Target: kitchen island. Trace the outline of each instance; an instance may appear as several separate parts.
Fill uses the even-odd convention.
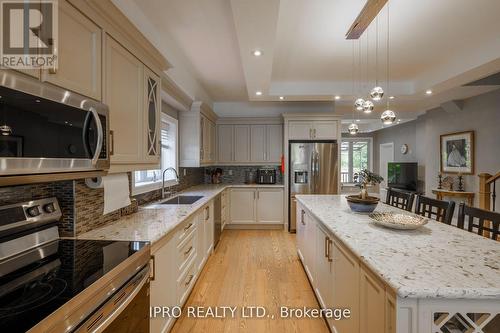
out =
[[[470,332],[499,332],[500,312],[500,243],[432,220],[420,229],[411,231],[393,230],[378,226],[365,214],[357,214],[350,211],[344,196],[338,195],[299,195],[297,213],[297,244],[299,256],[322,307],[349,307],[353,313],[351,319],[328,323],[340,333],[345,332],[389,332],[408,333],[449,332],[450,326],[471,328]],[[402,211],[396,208],[380,203],[375,211]]]

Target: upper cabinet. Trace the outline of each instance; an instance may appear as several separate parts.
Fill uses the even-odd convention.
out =
[[[101,28],[66,1],[59,1],[59,11],[58,15],[59,19],[58,46],[57,54],[58,58],[58,68],[42,71],[42,80],[89,97],[98,100],[102,100],[102,91],[101,87],[102,77],[102,32]]]
[[[235,120],[221,119],[218,125],[218,146],[218,164],[280,164],[283,148],[283,125],[279,123],[270,123],[275,122],[274,119],[265,119],[249,121],[239,119]]]
[[[109,107],[110,111],[111,143],[111,163],[135,165],[130,169],[140,169],[142,164],[153,164],[158,168],[160,155],[159,144],[159,134],[160,102],[159,98],[160,78],[150,70],[112,37],[106,35],[106,57],[105,66],[106,70],[105,81],[105,102]]]
[[[202,102],[193,102],[190,111],[179,113],[179,153],[180,157],[179,162],[179,166],[184,167],[199,167],[213,164],[216,160],[216,126],[215,124],[217,117],[209,106]]]
[[[294,120],[289,121],[288,134],[288,140],[333,140],[337,139],[338,131],[338,120],[320,120],[312,121]]]

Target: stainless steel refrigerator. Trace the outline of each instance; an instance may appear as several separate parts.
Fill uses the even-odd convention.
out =
[[[290,141],[289,144],[289,206],[289,231],[294,232],[296,229],[296,202],[295,195],[300,194],[338,194],[338,145],[336,141],[316,141],[300,142]]]

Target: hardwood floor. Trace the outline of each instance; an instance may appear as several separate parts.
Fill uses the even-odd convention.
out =
[[[295,235],[279,230],[225,230],[215,252],[209,259],[186,304],[182,315],[171,330],[176,333],[197,332],[250,332],[254,333],[267,332],[330,332],[322,319],[298,318],[280,318],[280,306],[318,308],[319,306],[296,253],[295,242]],[[199,306],[209,307],[224,306],[237,306],[235,318],[188,318],[186,308]],[[241,308],[247,306],[264,306],[270,316],[274,314],[275,318],[241,318]]]

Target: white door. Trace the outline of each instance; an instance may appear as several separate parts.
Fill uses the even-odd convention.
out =
[[[267,188],[260,188],[257,192],[257,223],[282,224],[283,222],[283,191],[281,188],[277,189]]]
[[[289,124],[289,128],[288,126],[289,131],[288,135],[290,140],[298,140],[303,139],[308,140],[312,139],[312,123],[308,121],[290,121]]]
[[[266,134],[267,142],[267,148],[266,161],[271,162],[277,162],[277,163],[281,162],[281,158],[283,151],[282,146],[283,148],[283,127],[280,123],[279,125],[267,125],[267,136]]]
[[[218,139],[217,138],[218,152],[218,162],[233,162],[233,125],[218,125],[217,133]]]
[[[251,152],[251,158],[250,158],[252,162],[264,162],[266,159],[266,125],[252,125],[251,128],[251,134],[250,132],[251,140],[250,146]]]
[[[389,162],[394,162],[394,142],[388,143],[380,144],[380,149],[379,154],[380,158],[379,174],[385,179],[380,185],[380,198],[385,201],[387,184],[388,173],[388,169],[387,167]]]
[[[250,125],[234,125],[234,162],[250,162]]]
[[[231,218],[230,223],[235,224],[256,223],[256,210],[255,206],[256,196],[256,190],[248,188],[232,188],[231,191],[230,202],[230,206]]]
[[[315,121],[313,124],[313,138],[319,140],[332,140],[337,139],[337,121]]]

